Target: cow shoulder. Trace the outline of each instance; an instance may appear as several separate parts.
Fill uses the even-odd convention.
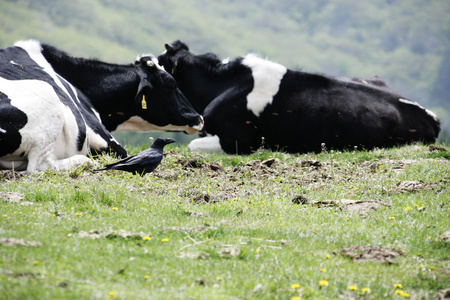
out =
[[[253,89],[247,97],[247,107],[255,116],[259,116],[264,110],[267,105],[272,103],[274,97],[278,92],[282,80],[287,71],[287,68],[279,64],[260,58],[252,53],[243,58],[242,63],[251,69],[254,82]]]

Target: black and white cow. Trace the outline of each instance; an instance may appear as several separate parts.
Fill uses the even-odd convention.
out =
[[[110,132],[114,130],[153,131],[184,131],[188,133],[194,133],[201,129],[203,120],[179,90],[174,79],[159,65],[156,58],[148,55],[138,57],[135,64],[125,65],[110,64],[98,61],[72,57],[54,47],[31,40],[18,42],[13,46],[0,50],[0,168],[33,171],[51,169],[68,169],[89,161],[86,155],[89,150],[96,152],[109,152],[122,157],[126,156],[126,150],[114,140]]]
[[[193,105],[196,110],[203,115],[205,122],[204,130],[208,137],[193,140],[189,146],[191,150],[215,152],[224,151],[228,153],[250,153],[258,149],[262,144],[274,150],[279,149],[292,153],[319,152],[324,142],[328,149],[352,149],[356,146],[360,149],[369,149],[375,147],[386,147],[418,141],[434,142],[440,130],[439,122],[434,114],[417,103],[396,93],[379,78],[368,80],[345,78],[338,78],[290,70],[279,64],[258,57],[252,54],[232,60],[220,61],[215,54],[193,55],[184,43],[177,41],[170,45],[166,44],[166,51],[157,58],[161,65],[174,76],[180,89]]]

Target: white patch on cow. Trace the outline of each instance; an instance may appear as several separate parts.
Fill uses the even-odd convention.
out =
[[[231,59],[227,58],[222,60],[222,64],[227,64],[231,61],[229,60]]]
[[[399,98],[399,101],[403,103],[415,106],[420,108],[424,110],[425,110],[425,112],[437,121],[437,116],[431,111],[423,107],[419,104],[418,103],[407,99]]]
[[[27,172],[33,172],[38,170],[55,169],[68,169],[81,162],[86,162],[90,160],[85,156],[89,147],[87,139],[84,143],[81,151],[77,150],[78,127],[75,117],[70,109],[62,103],[52,86],[44,81],[36,80],[8,80],[0,77],[0,90],[11,99],[11,105],[15,106],[26,114],[28,119],[26,124],[19,132],[22,138],[22,143],[18,149],[13,153],[1,158],[0,163],[2,166],[8,165],[17,168],[26,168]],[[39,102],[39,106],[35,105]]]
[[[0,127],[0,131],[1,133],[5,133],[8,132],[4,129]]]
[[[258,117],[264,110],[267,105],[272,103],[274,97],[278,92],[281,81],[287,70],[287,68],[279,64],[260,58],[253,54],[249,54],[243,59],[242,63],[247,66],[252,70],[252,74],[254,81],[254,86],[252,91],[247,97],[247,108],[253,112]]]
[[[48,73],[59,87],[67,94],[69,99],[71,99],[70,94],[62,83],[60,79],[61,78],[54,70],[50,64],[41,53],[42,48],[40,43],[35,40],[28,40],[24,41],[17,41],[13,46],[19,47],[25,50],[33,61],[34,61]],[[70,85],[72,88],[73,89],[72,85]]]
[[[220,140],[218,136],[214,135],[215,136],[209,136],[196,139],[192,140],[188,146],[189,151],[199,152],[220,153],[225,153],[220,144]]]
[[[193,127],[172,125],[171,124],[164,126],[160,126],[150,123],[139,116],[133,116],[123,123],[119,125],[115,131],[127,131],[142,132],[165,131],[184,131],[190,134],[195,133],[202,128],[201,124]]]
[[[165,71],[165,69],[161,66],[159,65],[159,61],[156,56],[155,56],[152,54],[144,54],[144,53],[142,54],[137,56],[135,60],[135,63],[140,61],[141,59],[145,57],[149,57],[152,62],[160,69]]]
[[[12,60],[9,62],[13,65],[20,65],[18,64]]]

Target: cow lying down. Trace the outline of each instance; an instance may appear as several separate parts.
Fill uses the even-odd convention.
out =
[[[400,95],[387,86],[379,77],[369,80],[338,78],[290,70],[279,64],[263,59],[251,54],[231,60],[220,61],[214,54],[193,55],[184,43],[177,41],[170,45],[166,44],[166,51],[158,57],[160,64],[174,76],[180,89],[199,113],[203,114],[205,121],[204,131],[209,135],[204,138],[196,139],[188,146],[191,150],[215,152],[240,153],[251,153],[263,145],[274,150],[278,149],[293,153],[298,152],[319,152],[323,143],[329,149],[369,149],[375,147],[387,147],[419,141],[430,143],[434,142],[440,132],[440,125],[435,115],[412,100]]]
[[[18,42],[12,47],[0,50],[0,169],[26,170],[28,172],[50,169],[68,169],[90,161],[86,155],[89,150],[96,152],[108,152],[121,157],[126,156],[126,151],[109,133],[114,130],[151,131],[184,131],[188,133],[194,133],[201,129],[203,120],[178,89],[175,80],[159,66],[156,58],[148,55],[138,57],[135,64],[125,65],[110,64],[98,61],[72,57],[53,47],[31,40]]]

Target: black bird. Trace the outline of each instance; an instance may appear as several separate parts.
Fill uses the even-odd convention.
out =
[[[95,171],[109,170],[112,169],[126,171],[141,175],[142,176],[147,173],[152,172],[159,165],[162,160],[163,156],[163,149],[165,145],[176,142],[175,140],[170,138],[162,138],[158,137],[155,141],[151,146],[151,147],[135,155],[130,156],[115,163],[108,165],[103,168],[94,170]]]

